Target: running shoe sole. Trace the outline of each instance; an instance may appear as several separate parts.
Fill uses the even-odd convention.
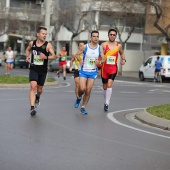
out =
[[[30,114],[31,116],[35,116],[37,112],[35,111],[37,110],[31,110]]]
[[[35,102],[35,106],[36,108],[40,106],[40,102],[36,103]]]
[[[80,109],[81,114],[86,115],[89,113],[84,109],[82,109],[84,110]]]
[[[105,112],[109,111],[109,106],[108,105],[104,105],[104,111],[107,111]]]

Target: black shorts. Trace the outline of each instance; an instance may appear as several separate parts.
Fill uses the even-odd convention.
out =
[[[74,72],[74,78],[75,78],[79,77],[79,70],[77,68]]]
[[[36,81],[38,85],[43,86],[45,82],[47,73],[46,72],[44,73],[39,73],[34,70],[31,69],[29,73],[29,81],[31,82],[32,81]]]
[[[160,69],[155,69],[155,73],[157,73],[161,71]]]
[[[117,72],[113,74],[108,75],[110,76],[108,77],[110,78],[106,79],[102,77],[102,82],[103,84],[107,84],[108,82],[108,80],[109,79],[113,80],[113,82],[117,74]]]

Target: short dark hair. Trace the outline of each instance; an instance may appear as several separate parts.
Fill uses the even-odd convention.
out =
[[[100,33],[96,30],[93,30],[91,33],[91,38],[93,33],[98,33],[98,34]]]
[[[111,31],[112,31],[116,32],[116,36],[117,34],[117,30],[113,28],[111,29],[109,29],[108,34],[109,35]]]
[[[157,60],[161,59],[159,58],[161,57],[157,56]]]
[[[84,44],[84,42],[79,42],[78,41],[78,46],[82,43]]]
[[[37,29],[37,33],[39,33],[41,29],[43,30],[47,30],[47,28],[42,26],[41,26]]]

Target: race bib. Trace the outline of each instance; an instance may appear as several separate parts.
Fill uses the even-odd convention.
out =
[[[96,67],[95,60],[95,58],[88,58],[87,61],[87,67],[92,69]]]
[[[61,57],[61,61],[66,61],[66,57]]]
[[[116,64],[116,56],[107,56],[107,59],[106,64],[113,64],[111,65]]]
[[[34,62],[33,60],[34,65],[43,65],[44,63],[44,59],[40,58],[40,56],[38,55],[34,55]]]

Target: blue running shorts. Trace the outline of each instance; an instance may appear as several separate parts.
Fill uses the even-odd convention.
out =
[[[89,72],[80,70],[79,73],[79,77],[89,78],[94,79],[98,78],[97,77],[97,73],[98,75],[97,71],[93,71]]]

